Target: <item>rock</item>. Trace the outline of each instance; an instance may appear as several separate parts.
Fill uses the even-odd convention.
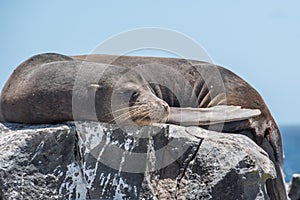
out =
[[[103,123],[89,122],[78,122],[56,125],[38,125],[34,126],[6,123],[0,125],[0,199],[156,199],[268,199],[265,187],[265,181],[276,176],[274,166],[265,152],[246,136],[213,132],[196,127],[183,127],[172,125],[163,125],[159,124],[145,127],[120,127]]]
[[[293,174],[292,180],[290,186],[289,184],[288,196],[289,196],[291,200],[300,200],[300,174]]]

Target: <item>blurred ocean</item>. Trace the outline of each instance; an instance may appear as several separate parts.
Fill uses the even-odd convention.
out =
[[[300,125],[298,126],[280,126],[281,133],[283,142],[284,151],[285,159],[284,166],[284,170],[286,177],[286,181],[289,182],[293,173],[300,173]]]

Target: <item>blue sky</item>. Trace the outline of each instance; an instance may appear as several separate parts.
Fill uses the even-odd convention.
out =
[[[48,1],[17,1],[0,1],[0,50],[1,54],[0,65],[0,84],[1,88],[15,67],[24,60],[35,54],[46,52],[56,52],[70,55],[90,53],[97,45],[113,35],[132,29],[144,27],[158,27],[176,30],[192,38],[204,47],[214,62],[230,69],[248,81],[259,91],[265,100],[276,120],[280,124],[300,124],[300,108],[298,104],[300,97],[300,68],[298,60],[300,56],[299,50],[300,44],[300,1],[260,1],[256,0],[247,2],[241,1],[163,1],[63,1],[56,0]]]

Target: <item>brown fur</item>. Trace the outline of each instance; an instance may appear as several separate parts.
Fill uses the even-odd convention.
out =
[[[271,199],[286,199],[284,181],[281,171],[283,162],[283,151],[280,132],[270,112],[262,98],[255,89],[242,79],[232,72],[222,67],[205,62],[190,60],[170,58],[144,57],[102,55],[76,56],[69,57],[57,54],[41,54],[33,57],[21,64],[10,77],[3,89],[1,99],[2,113],[5,121],[29,123],[51,123],[74,120],[72,109],[72,99],[74,82],[78,71],[77,64],[83,61],[96,62],[89,64],[96,67],[87,71],[100,87],[96,89],[95,97],[96,101],[96,111],[98,120],[108,122],[115,119],[110,108],[112,90],[121,75],[128,73],[127,80],[140,84],[140,88],[131,88],[135,91],[143,90],[139,95],[139,99],[134,100],[134,103],[140,102],[156,108],[164,104],[157,112],[157,116],[150,116],[147,110],[152,108],[144,108],[142,120],[137,116],[136,122],[141,125],[148,124],[150,118],[163,123],[166,117],[164,113],[169,109],[163,110],[163,107],[185,107],[204,108],[219,105],[233,105],[260,110],[262,114],[257,117],[244,121],[225,124],[223,132],[252,133],[251,137],[268,152],[276,167],[278,178],[267,182],[268,193]],[[100,81],[96,76],[99,65],[94,63],[113,64]],[[81,105],[90,100],[85,94],[88,86],[83,86],[78,89],[78,93]],[[93,116],[89,116],[89,112],[92,108],[82,106],[77,109],[83,119],[93,119]],[[170,88],[150,81],[158,79],[163,83],[170,84]],[[122,114],[127,117],[133,115],[135,111],[131,111]],[[59,66],[53,61],[62,61]],[[136,73],[130,69],[138,69]],[[147,96],[142,98],[140,94],[144,94]]]

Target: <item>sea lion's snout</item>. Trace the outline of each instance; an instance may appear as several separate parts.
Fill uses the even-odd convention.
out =
[[[153,123],[162,123],[166,122],[168,116],[170,111],[170,108],[168,104],[164,101],[156,97],[158,99],[155,101],[151,102],[151,107],[150,105],[151,113],[150,117],[152,122]]]
[[[160,99],[151,92],[146,90],[139,90],[138,95],[136,93],[136,98],[130,109],[132,114],[132,119],[136,124],[141,126],[156,123],[162,123],[166,122],[167,119],[170,111],[170,108],[168,104],[164,101]]]
[[[170,108],[168,104],[167,103],[163,101],[161,104],[161,105],[166,112],[169,113],[170,112]]]
[[[115,90],[114,99],[115,100],[114,105],[116,105],[112,111],[114,116],[113,120],[118,123],[132,124],[132,123],[140,126],[149,125],[155,123],[162,123],[166,122],[170,112],[170,108],[168,104],[164,101],[156,96],[149,87],[147,84],[142,86],[130,83],[121,85],[122,86]]]

